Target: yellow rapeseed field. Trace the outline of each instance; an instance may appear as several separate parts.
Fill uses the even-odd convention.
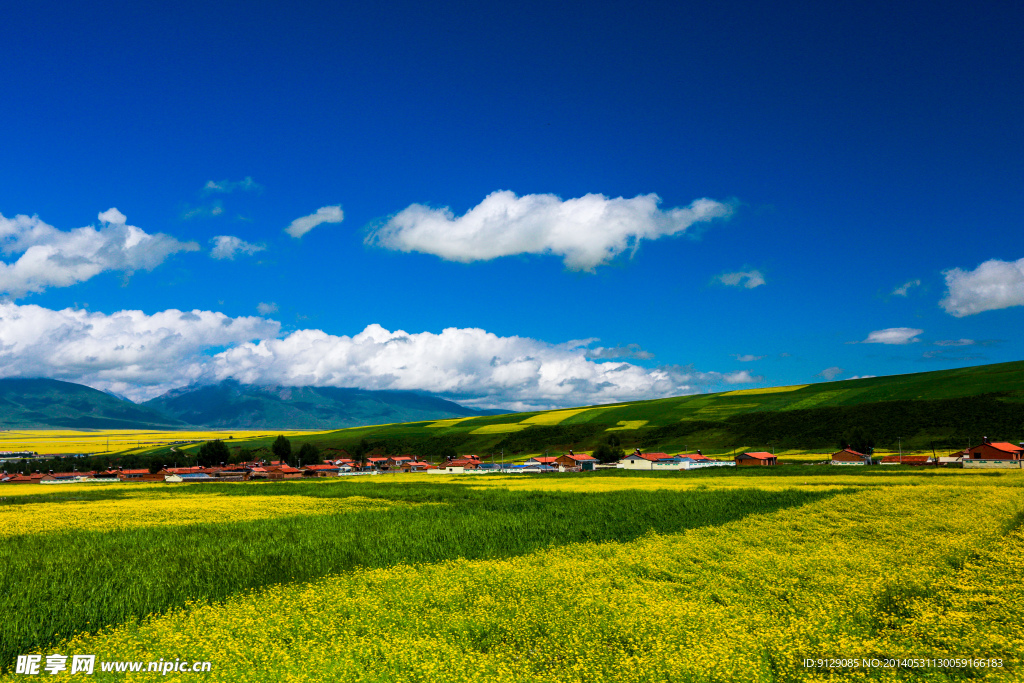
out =
[[[810,385],[793,385],[777,387],[760,388],[750,389],[736,390],[722,393],[721,396],[753,395],[764,394],[782,393],[794,391]]]
[[[45,454],[81,453],[90,454],[149,448],[182,442],[227,439],[232,436],[236,439],[270,438],[280,434],[290,437],[299,435],[310,436],[325,432],[291,431],[278,432],[237,430],[173,431],[122,430],[12,430],[0,432],[0,451],[29,451]]]
[[[584,543],[550,548],[519,557],[358,570],[308,583],[272,586],[213,604],[191,604],[164,615],[73,638],[43,652],[94,653],[101,660],[210,660],[213,668],[203,681],[346,681],[473,682],[824,681],[828,680],[939,681],[968,674],[982,680],[1019,680],[1024,641],[1024,589],[1018,577],[1024,554],[1022,478],[1015,473],[984,477],[957,472],[939,475],[877,476],[876,485],[849,485],[829,476],[720,478],[620,477],[599,479],[480,477],[471,485],[589,492],[639,486],[716,487],[720,484],[768,487],[832,486],[836,494],[796,508],[752,514],[730,522],[664,535],[649,534],[631,542]],[[967,658],[999,660],[1002,668],[849,668],[830,671],[804,667],[804,659]],[[169,674],[164,681],[200,681],[195,674]],[[150,680],[152,675],[118,675],[117,680]]]
[[[153,490],[155,486],[135,484],[122,498],[97,500],[67,500],[56,503],[51,502],[29,503],[16,506],[0,507],[0,538],[35,533],[51,533],[72,530],[90,530],[109,531],[133,528],[225,523],[318,514],[335,514],[348,511],[383,510],[403,503],[355,496],[343,498],[325,498],[273,495],[226,496],[214,493],[195,493],[188,495],[172,490]],[[51,490],[51,487],[24,485],[13,489]]]
[[[608,428],[604,431],[632,430],[637,429],[647,424],[649,420],[632,420],[630,421],[618,421],[616,426]]]
[[[570,417],[590,410],[590,408],[583,408],[581,409],[574,409],[553,411],[539,414],[522,420],[520,424],[529,425],[544,425],[549,426],[559,424]]]

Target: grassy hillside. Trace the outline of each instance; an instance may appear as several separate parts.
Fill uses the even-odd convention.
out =
[[[589,450],[615,433],[624,448],[672,451],[701,449],[705,453],[728,453],[735,448],[825,450],[836,447],[843,434],[858,426],[871,436],[879,449],[895,449],[900,438],[904,449],[961,448],[986,436],[1015,442],[1024,439],[1024,361],[969,368],[773,388],[734,391],[566,410],[396,424],[342,430],[316,437],[317,444],[353,450],[363,440],[376,451],[391,453],[410,452],[430,456],[446,452],[514,455],[566,449]]]
[[[186,426],[181,421],[145,406],[140,406],[86,386],[50,379],[0,379],[0,429],[70,428],[75,429],[127,429],[180,428]]]

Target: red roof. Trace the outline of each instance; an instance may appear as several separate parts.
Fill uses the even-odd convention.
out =
[[[534,457],[530,459],[536,462],[543,463],[552,463],[558,460],[558,456],[537,456],[539,457]]]
[[[285,473],[300,473],[302,470],[292,467],[288,465],[282,465],[269,468],[268,467],[268,471],[275,471]]]
[[[743,455],[761,460],[772,459],[777,457],[771,453],[767,452],[746,452],[741,455]]]
[[[680,454],[676,457],[687,458],[692,460],[701,461],[710,461],[711,459],[698,453],[693,453],[691,454]]]
[[[403,461],[411,461],[415,459],[409,456],[395,456],[390,459],[396,462]]]
[[[987,444],[992,447],[1005,452],[1014,453],[1021,452],[1023,449],[1019,446],[1011,443],[1005,442],[994,442]]]
[[[595,460],[597,459],[587,454],[569,454],[566,456],[576,461],[588,461]]]
[[[322,470],[334,470],[338,467],[328,464],[320,464],[318,465],[307,465],[304,469],[317,471]]]
[[[386,457],[370,457],[365,459],[370,462],[375,462],[386,461],[389,459]]]
[[[889,455],[882,458],[882,462],[885,463],[919,464],[927,464],[931,460],[931,456],[918,456],[904,455],[902,456],[898,455]]]

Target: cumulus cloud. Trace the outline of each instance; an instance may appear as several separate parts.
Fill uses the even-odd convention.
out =
[[[99,213],[100,228],[89,226],[64,232],[45,223],[36,216],[18,215],[10,219],[0,215],[0,254],[6,256],[21,255],[13,263],[0,260],[0,293],[16,298],[53,287],[65,287],[87,280],[104,271],[117,271],[129,275],[139,270],[151,270],[177,252],[198,250],[199,246],[193,242],[184,243],[162,233],[149,234],[137,227],[128,225],[126,216],[115,208]]]
[[[278,307],[276,303],[272,302],[267,303],[261,302],[257,304],[257,311],[262,315],[268,315],[274,313],[278,311]]]
[[[226,193],[230,193],[236,190],[245,191],[258,191],[262,190],[262,186],[254,181],[251,177],[247,176],[242,181],[232,181],[228,180],[218,181],[208,181],[203,188],[203,194]]]
[[[324,223],[338,223],[342,222],[344,215],[340,205],[322,207],[312,214],[295,219],[284,231],[295,238],[300,238],[314,228]]]
[[[573,270],[592,271],[628,249],[636,249],[641,241],[682,233],[695,223],[727,218],[733,213],[732,205],[704,198],[696,200],[685,208],[659,209],[660,199],[655,193],[631,198],[609,198],[601,194],[588,194],[582,197],[565,200],[551,194],[534,194],[517,197],[512,191],[498,191],[488,195],[480,204],[458,217],[448,207],[435,209],[421,204],[412,204],[369,233],[366,243],[398,251],[433,254],[449,261],[470,262],[520,254],[552,254],[562,257],[567,268]]]
[[[906,297],[910,288],[921,285],[921,279],[916,279],[907,282],[893,290],[892,295]]]
[[[837,377],[846,371],[842,368],[837,366],[833,366],[823,370],[815,376],[817,377],[821,377],[829,381],[830,381]]]
[[[150,398],[173,388],[201,380],[212,361],[207,350],[274,336],[279,333],[279,323],[256,317],[232,318],[217,312],[168,310],[150,315],[137,311],[120,311],[109,315],[73,309],[53,310],[38,306],[0,303],[0,377],[47,377],[83,383],[104,390],[128,396],[134,400]]]
[[[859,343],[874,343],[892,345],[900,345],[918,342],[921,340],[916,337],[924,332],[920,329],[901,327],[896,328],[889,328],[870,332],[867,338]]]
[[[748,272],[740,272],[726,273],[718,276],[717,280],[723,284],[729,286],[741,286],[750,289],[766,284],[763,274],[757,270],[752,270]]]
[[[765,355],[739,354],[732,354],[739,362],[751,362],[760,360],[765,358]]]
[[[218,259],[226,259],[233,260],[237,254],[251,255],[255,253],[266,249],[266,245],[249,243],[235,236],[216,236],[210,240],[214,245],[210,253],[211,257]]]
[[[856,375],[849,378],[847,379],[861,379],[872,378],[877,377],[874,375]]]
[[[317,329],[300,329],[280,338],[280,323],[260,317],[231,318],[219,312],[170,310],[150,315],[135,310],[108,314],[69,309],[58,311],[9,303],[0,305],[0,376],[49,377],[79,382],[138,400],[153,397],[174,387],[233,378],[245,383],[293,386],[304,385],[426,391],[443,395],[468,405],[522,409],[606,403],[684,394],[761,380],[745,371],[727,373],[699,371],[688,365],[647,368],[623,361],[600,361],[587,357],[588,349],[515,336],[501,337],[480,329],[448,328],[439,333],[391,331],[374,324],[354,336],[336,336]]]
[[[985,262],[972,271],[966,271],[956,268],[944,271],[947,293],[939,304],[946,312],[956,317],[963,317],[986,311],[1024,305],[1024,257],[1014,262],[1010,262],[993,259]]]

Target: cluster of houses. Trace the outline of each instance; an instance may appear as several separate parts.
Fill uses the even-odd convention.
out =
[[[463,455],[436,466],[412,455],[366,457],[362,465],[349,458],[340,458],[319,464],[294,467],[282,461],[257,461],[213,467],[165,467],[160,470],[111,468],[105,471],[37,472],[28,475],[3,472],[0,476],[0,483],[10,484],[91,482],[165,482],[172,483],[293,479],[393,472],[425,472],[433,474],[578,472],[606,468],[660,471],[725,467],[774,466],[778,464],[777,456],[768,452],[743,452],[730,459],[712,459],[699,452],[673,455],[659,452],[644,452],[638,449],[614,464],[602,464],[590,454],[572,452],[555,456],[537,456],[516,464],[484,462],[476,455]],[[846,448],[832,454],[829,463],[836,466],[891,465],[951,466],[969,469],[1024,469],[1024,443],[992,442],[986,437],[981,444],[947,456],[910,455],[894,454],[878,458]]]
[[[831,463],[835,465],[870,465],[875,464],[888,465],[939,466],[962,467],[966,469],[1024,469],[1024,442],[1017,444],[1006,442],[994,442],[985,437],[980,444],[949,455],[915,455],[891,454],[875,460],[870,454],[863,454],[849,448],[839,451],[832,455]]]

